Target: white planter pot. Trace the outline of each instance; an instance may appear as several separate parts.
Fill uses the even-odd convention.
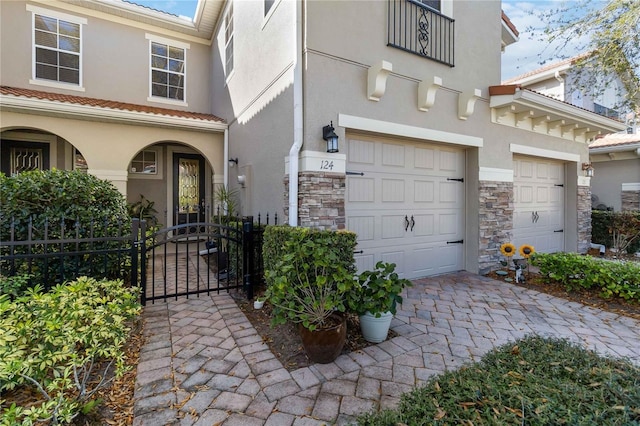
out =
[[[259,300],[255,300],[254,303],[254,309],[262,309],[263,305],[264,305],[264,301]]]
[[[358,318],[360,318],[361,331],[363,336],[367,341],[375,343],[383,342],[387,337],[393,315],[391,312],[382,313],[378,319],[372,314],[368,312]]]

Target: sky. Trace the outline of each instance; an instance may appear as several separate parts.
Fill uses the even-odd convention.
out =
[[[553,58],[554,49],[539,41],[539,32],[529,31],[531,27],[541,28],[543,25],[536,14],[550,9],[561,2],[561,0],[502,0],[502,6],[504,11],[520,32],[519,41],[512,45],[508,46],[502,56],[502,79],[505,80],[538,68],[543,64],[556,61]],[[198,0],[128,0],[155,9],[190,18],[194,16]],[[571,55],[581,53],[577,52],[565,52]]]

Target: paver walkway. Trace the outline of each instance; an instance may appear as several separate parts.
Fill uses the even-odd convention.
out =
[[[405,290],[405,300],[391,326],[399,336],[360,351],[340,356],[333,364],[318,364],[288,372],[275,357],[230,296],[225,294],[185,299],[147,306],[144,311],[146,343],[141,352],[135,391],[134,425],[295,425],[352,424],[357,414],[370,410],[396,406],[401,394],[423,384],[429,377],[478,359],[492,348],[532,333],[570,338],[602,353],[628,357],[640,365],[640,321],[468,273],[458,273],[414,281],[414,286]]]

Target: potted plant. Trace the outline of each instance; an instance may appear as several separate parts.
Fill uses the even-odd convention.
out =
[[[347,309],[346,296],[355,284],[353,269],[350,263],[341,258],[340,244],[331,235],[330,231],[317,231],[301,228],[291,228],[292,231],[284,244],[281,257],[274,264],[265,268],[265,277],[268,284],[265,296],[273,308],[271,321],[275,325],[290,321],[297,324],[305,351],[312,362],[325,363],[331,362],[341,353],[346,337],[346,321],[343,314]],[[346,239],[355,246],[355,233]]]
[[[379,261],[374,271],[363,271],[358,277],[357,283],[349,295],[348,302],[350,309],[359,315],[362,334],[365,340],[375,343],[383,342],[387,337],[391,321],[397,310],[397,303],[403,303],[400,294],[405,287],[411,286],[411,282],[406,279],[401,279],[395,271],[396,264]]]

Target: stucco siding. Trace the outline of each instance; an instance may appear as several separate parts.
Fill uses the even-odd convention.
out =
[[[176,102],[168,104],[148,100],[150,93],[150,52],[147,34],[162,37],[176,43],[185,43],[183,39],[166,37],[159,28],[157,32],[150,33],[139,27],[111,21],[75,12],[70,12],[56,7],[56,2],[37,4],[38,10],[62,13],[75,17],[86,19],[86,24],[82,26],[82,47],[81,62],[82,76],[81,91],[51,85],[50,81],[38,80],[42,85],[31,84],[32,72],[32,12],[27,9],[25,1],[2,1],[0,18],[1,36],[1,65],[2,85],[132,103],[208,113],[211,109],[209,94],[211,87],[210,83],[211,65],[209,58],[209,48],[206,44],[189,43],[186,52],[186,106]]]
[[[599,198],[596,204],[604,204],[609,207],[613,207],[615,211],[621,211],[621,199],[622,183],[640,183],[640,158],[616,161],[600,162],[594,163],[594,176],[591,180],[591,184],[592,194]]]

